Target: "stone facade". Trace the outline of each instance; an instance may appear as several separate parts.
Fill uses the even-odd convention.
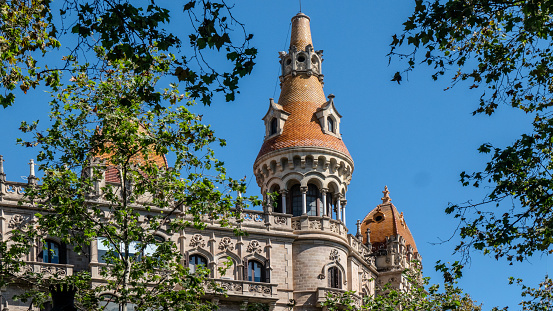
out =
[[[242,218],[230,220],[247,232],[249,236],[234,236],[232,230],[220,226],[217,222],[205,217],[206,230],[189,229],[178,236],[163,236],[164,239],[172,240],[183,253],[204,258],[214,280],[227,290],[228,298],[208,294],[205,298],[218,303],[220,310],[245,310],[250,303],[264,303],[272,310],[322,310],[321,303],[329,292],[355,291],[354,299],[360,300],[361,296],[378,294],[378,286],[389,282],[401,288],[403,270],[411,266],[411,259],[421,259],[403,217],[392,204],[386,188],[382,204],[377,206],[362,222],[358,221],[355,235],[349,234],[345,224],[348,186],[352,179],[354,163],[341,137],[339,130],[341,115],[337,112],[333,94],[326,99],[322,87],[322,51],[313,50],[308,16],[300,13],[292,19],[292,34],[290,51],[280,53],[283,74],[281,78],[282,89],[278,104],[271,98],[268,111],[263,119],[266,127],[264,143],[254,164],[256,180],[267,203],[262,211],[244,210]],[[34,220],[36,211],[31,207],[17,205],[26,188],[35,183],[33,163],[28,184],[7,181],[0,156],[0,231],[4,243],[8,238],[12,229]],[[103,283],[99,271],[104,264],[98,262],[98,244],[93,242],[89,253],[77,256],[68,245],[61,254],[66,264],[43,263],[37,259],[41,246],[34,247],[24,259],[30,269],[68,275],[76,271],[90,270],[94,282]],[[3,311],[30,310],[29,305],[11,300],[12,295],[25,289],[16,285],[2,289]],[[247,281],[244,266],[254,260],[262,267],[263,275],[258,282]],[[225,275],[220,275],[217,269],[229,256],[233,263]]]

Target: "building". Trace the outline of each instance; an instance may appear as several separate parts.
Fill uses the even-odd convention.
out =
[[[403,287],[402,271],[410,266],[412,260],[421,258],[403,216],[392,203],[387,188],[383,191],[382,203],[373,208],[350,235],[345,225],[347,205],[347,190],[352,178],[354,163],[340,134],[341,117],[333,94],[325,95],[323,90],[322,51],[315,50],[311,39],[310,18],[300,13],[293,17],[289,52],[279,52],[282,69],[280,97],[277,102],[270,98],[267,114],[263,118],[265,126],[265,138],[253,166],[257,183],[266,202],[272,199],[266,193],[278,193],[275,204],[266,204],[263,211],[245,210],[242,227],[250,234],[246,237],[233,236],[232,230],[222,228],[216,223],[209,223],[205,230],[190,229],[179,236],[164,236],[160,238],[173,240],[183,252],[187,253],[190,266],[205,264],[212,270],[211,275],[228,293],[228,298],[212,295],[205,298],[217,302],[221,310],[245,310],[249,303],[257,302],[266,304],[273,310],[318,310],[329,292],[340,293],[347,290],[356,292],[355,300],[361,296],[377,294],[378,286],[387,283]],[[103,282],[98,270],[102,267],[101,253],[106,252],[98,242],[93,242],[88,256],[77,256],[69,246],[62,245],[54,238],[46,245],[33,248],[25,259],[33,271],[51,271],[67,275],[79,270],[90,270],[94,282]],[[4,239],[12,229],[32,220],[35,211],[17,204],[28,184],[7,181],[0,157],[0,230]],[[20,288],[6,288],[3,292],[5,310],[28,310],[29,306],[8,299]],[[223,265],[229,257],[233,259],[229,274],[219,275],[217,267]],[[50,258],[40,255],[43,248],[55,250],[56,257]],[[118,183],[109,170],[105,176],[105,183]],[[31,160],[30,184],[34,182],[34,165]]]

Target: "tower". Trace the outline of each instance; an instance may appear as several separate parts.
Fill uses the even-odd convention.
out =
[[[327,99],[323,91],[322,50],[315,51],[312,44],[309,17],[301,12],[292,18],[291,38],[289,52],[279,52],[282,75],[280,76],[281,92],[278,102],[270,99],[269,108],[263,119],[265,126],[265,139],[254,164],[254,173],[262,193],[266,199],[268,193],[277,193],[277,200],[269,208],[274,212],[294,215],[325,216],[345,222],[345,196],[353,173],[354,163],[341,137],[340,130],[341,116],[334,105],[334,95],[330,94]]]
[[[296,237],[292,244],[293,291],[292,296],[296,304],[295,310],[320,310],[320,303],[326,299],[326,293],[330,290],[352,290],[360,291],[361,275],[369,275],[368,269],[362,270],[364,259],[356,252],[358,258],[353,258],[351,245],[346,226],[346,193],[353,174],[354,163],[341,137],[340,128],[341,117],[334,103],[334,95],[325,96],[323,89],[322,50],[313,49],[310,28],[310,18],[301,12],[292,18],[290,46],[288,52],[279,52],[281,71],[281,93],[277,102],[270,98],[268,111],[263,118],[265,129],[264,141],[254,164],[254,172],[258,184],[265,199],[270,201],[264,212],[278,217],[290,217],[291,227]]]

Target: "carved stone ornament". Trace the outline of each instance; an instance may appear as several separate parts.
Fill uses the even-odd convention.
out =
[[[262,247],[258,241],[256,240],[252,240],[249,244],[247,248],[247,252],[250,253],[256,253],[260,254],[262,251]]]
[[[202,235],[200,234],[195,234],[191,239],[189,246],[193,248],[201,248],[205,247],[206,244],[204,239]]]
[[[14,215],[14,217],[13,215],[8,224],[8,228],[15,229],[23,229],[28,221],[29,221],[29,217],[18,214]]]
[[[220,242],[218,247],[219,249],[224,251],[226,250],[230,251],[234,250],[234,245],[230,237],[224,237]]]
[[[338,250],[335,249],[331,251],[329,257],[330,260],[336,262],[340,262],[340,258]]]
[[[331,223],[330,226],[330,231],[337,233],[339,233],[339,229],[337,224],[333,223]]]
[[[321,273],[322,274],[319,274],[317,278],[321,280],[325,279],[325,275]]]
[[[287,222],[286,217],[282,216],[278,216],[274,217],[274,223],[280,225],[285,225]]]
[[[294,220],[296,221],[292,221],[292,229],[295,230],[301,230],[301,225],[300,221]]]
[[[320,221],[311,221],[309,224],[309,228],[312,229],[317,230],[321,230],[322,226]]]
[[[265,294],[271,294],[271,288],[267,286],[261,285],[253,284],[249,286],[249,291],[252,292],[260,293]]]

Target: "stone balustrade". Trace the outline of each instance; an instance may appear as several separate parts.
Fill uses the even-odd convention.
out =
[[[220,288],[225,291],[225,295],[232,296],[234,295],[242,297],[267,298],[277,299],[277,284],[266,283],[260,282],[253,282],[241,280],[219,279],[209,279],[208,283],[209,282],[215,283],[216,287]],[[212,285],[208,285],[206,291],[207,294],[212,294],[216,293]]]
[[[58,264],[38,262],[27,262],[20,272],[22,274],[29,273],[33,273],[42,274],[44,278],[48,278],[53,277],[53,278],[69,276],[73,274],[73,265],[65,264]]]

